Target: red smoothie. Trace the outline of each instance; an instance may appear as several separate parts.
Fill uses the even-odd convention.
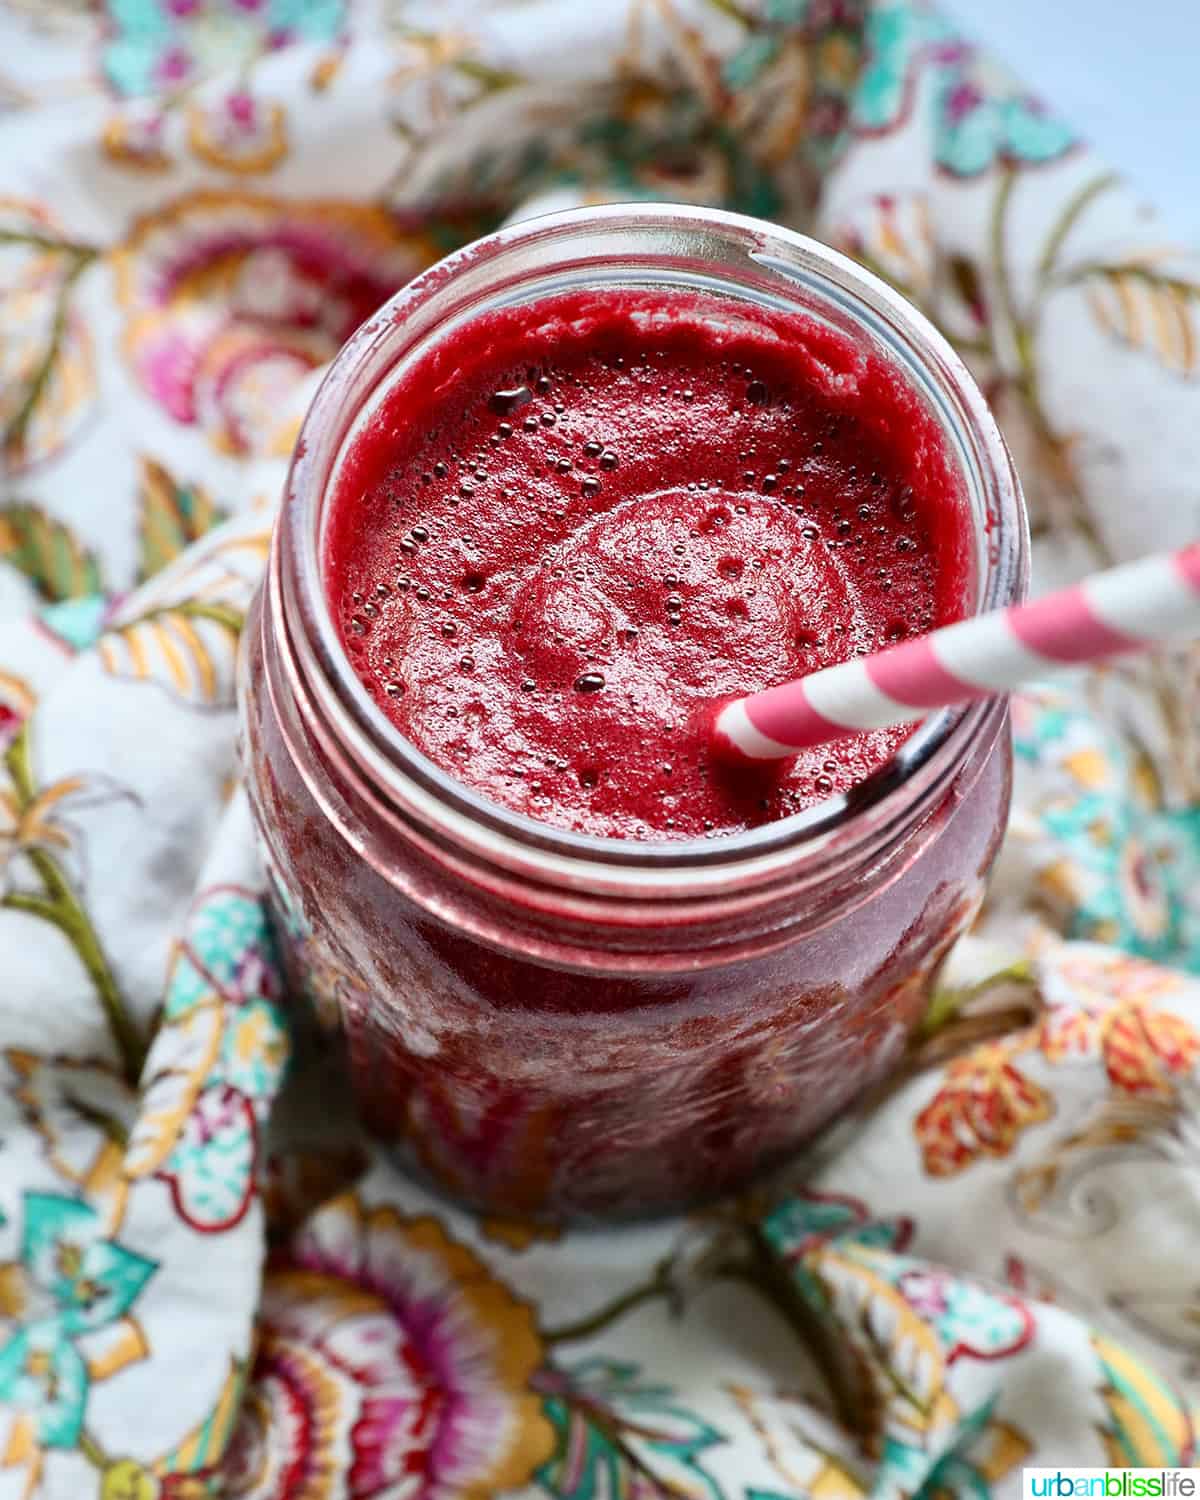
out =
[[[352,666],[390,720],[437,764],[490,799],[540,821],[607,838],[675,839],[723,835],[789,816],[856,784],[891,756],[911,728],[870,732],[757,775],[728,771],[710,758],[706,734],[714,701],[779,683],[960,617],[970,604],[970,533],[966,503],[929,410],[883,361],[820,323],[683,292],[619,290],[571,294],[481,317],[460,328],[391,390],[344,463],[326,541],[327,589]]]
[[[240,679],[247,779],[289,978],[345,1052],[361,1117],[407,1169],[488,1212],[560,1220],[646,1215],[734,1190],[778,1164],[896,1067],[925,1013],[942,958],[975,915],[1006,818],[1011,762],[1004,703],[992,700],[937,719],[907,745],[908,729],[863,735],[758,773],[713,763],[708,736],[717,705],[977,610],[1013,603],[1025,585],[1025,530],[1018,483],[984,400],[948,346],[902,298],[824,247],[773,225],[685,206],[633,204],[534,219],[463,248],[403,290],[352,338],[314,400],[295,452],[263,592],[247,623]]]

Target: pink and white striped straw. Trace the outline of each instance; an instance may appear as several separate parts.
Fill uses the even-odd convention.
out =
[[[757,761],[783,759],[802,749],[859,732],[917,720],[936,709],[1004,692],[1059,669],[1142,649],[1173,637],[1200,636],[1200,542],[1175,553],[1158,555],[1094,575],[1078,585],[1027,604],[980,615],[870,655],[812,673],[803,679],[729,702],[716,714],[713,747],[727,759]]]

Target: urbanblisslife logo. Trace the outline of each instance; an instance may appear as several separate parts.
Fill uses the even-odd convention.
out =
[[[1146,1500],[1148,1496],[1164,1500],[1181,1497],[1185,1500],[1200,1496],[1200,1469],[1184,1469],[1024,1468],[1023,1473],[1023,1500],[1124,1500]]]

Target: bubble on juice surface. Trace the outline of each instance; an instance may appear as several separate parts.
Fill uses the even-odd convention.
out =
[[[498,415],[507,416],[528,404],[533,398],[533,393],[527,385],[522,384],[495,391],[489,399],[489,408]]]

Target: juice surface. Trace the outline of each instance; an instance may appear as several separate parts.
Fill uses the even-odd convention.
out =
[[[791,815],[857,783],[892,755],[912,726],[863,734],[760,772],[732,772],[710,758],[707,737],[714,702],[782,682],[962,617],[971,599],[970,531],[963,488],[928,409],[895,370],[822,324],[698,294],[628,289],[571,294],[477,318],[441,343],[395,386],[350,450],[335,493],[324,558],[327,594],[354,669],[391,722],[438,765],[494,802],[559,827],[616,838],[669,839],[727,834]]]

